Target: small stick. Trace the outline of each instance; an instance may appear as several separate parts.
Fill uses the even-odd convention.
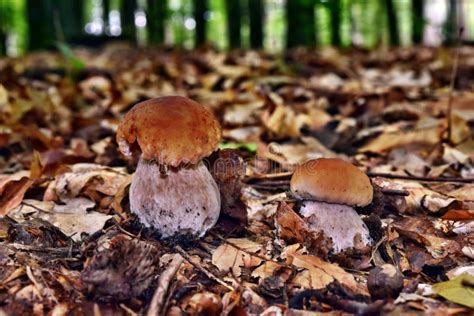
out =
[[[76,255],[80,253],[81,252],[77,249],[72,249],[69,247],[58,247],[56,248],[52,247],[48,247],[40,248],[36,246],[25,245],[17,243],[13,243],[9,244],[6,244],[6,247],[16,249],[14,250],[22,251],[35,252],[46,253],[54,255],[65,256]]]
[[[383,194],[388,195],[394,195],[405,196],[409,196],[410,194],[409,192],[405,190],[391,189],[382,188],[381,191]]]
[[[285,190],[289,188],[289,185],[273,186],[262,185],[256,184],[250,184],[249,186],[256,189],[270,191],[276,191]]]
[[[121,308],[127,313],[132,316],[138,316],[138,314],[136,313],[130,308],[124,304],[123,303],[119,305],[120,307]]]
[[[147,313],[147,316],[151,316],[160,315],[161,309],[162,308],[165,295],[172,280],[182,263],[184,259],[180,254],[175,254],[171,262],[166,269],[160,276],[158,280],[158,286],[154,294]]]
[[[270,173],[261,175],[257,175],[252,178],[254,179],[265,179],[280,178],[289,177],[294,173],[292,172],[279,172],[277,173]]]
[[[236,289],[232,286],[228,284],[216,276],[211,272],[207,270],[203,267],[195,263],[183,249],[179,246],[177,246],[176,249],[184,258],[184,259],[194,267],[198,269],[206,275],[209,279],[213,280],[218,283],[225,287],[231,291],[236,291]]]
[[[43,286],[41,286],[35,278],[32,272],[31,267],[27,265],[26,268],[26,273],[28,277],[28,278],[33,284],[38,293],[38,295],[41,299],[43,298],[42,289],[43,291]]]
[[[135,235],[129,232],[122,227],[121,226],[115,218],[113,220],[114,225],[122,232],[130,237],[134,239],[139,239],[140,237],[140,235]]]
[[[271,186],[283,186],[288,185],[290,184],[290,180],[274,180],[272,181],[266,180],[262,181],[254,182],[247,182],[252,186],[262,185]]]
[[[466,183],[474,183],[474,178],[462,178],[450,177],[448,178],[432,177],[414,176],[393,174],[385,173],[369,172],[366,174],[370,177],[381,177],[389,179],[413,180],[417,181],[426,182],[445,182]]]

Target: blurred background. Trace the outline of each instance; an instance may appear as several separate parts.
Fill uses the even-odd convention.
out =
[[[310,47],[332,45],[338,47],[355,46],[369,48],[384,46],[431,45],[435,46],[452,44],[458,40],[468,43],[474,39],[474,1],[467,0],[230,0],[0,0],[0,55],[19,56],[29,51],[56,48],[59,42],[91,46],[97,46],[113,40],[126,40],[140,46],[161,45],[189,48],[211,45],[220,49],[247,48],[262,49],[273,52],[298,46]],[[459,35],[460,27],[465,30]]]

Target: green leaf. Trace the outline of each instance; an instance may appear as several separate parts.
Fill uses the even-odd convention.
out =
[[[467,274],[463,274],[453,279],[445,282],[438,283],[433,285],[433,289],[436,293],[444,298],[449,301],[455,303],[472,308],[474,308],[474,276]]]
[[[61,52],[65,59],[67,64],[67,67],[75,71],[78,71],[84,68],[85,68],[85,64],[78,58],[77,58],[72,50],[66,43],[62,42],[56,42],[56,46],[60,52]]]
[[[243,149],[253,153],[256,152],[257,148],[257,144],[255,143],[221,143],[219,146],[220,149]]]

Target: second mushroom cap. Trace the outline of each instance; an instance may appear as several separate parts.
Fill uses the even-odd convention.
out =
[[[343,204],[353,206],[365,206],[371,203],[373,196],[373,188],[369,179],[365,173],[350,163],[340,159],[328,158],[321,158],[308,161],[296,167],[290,183],[291,190],[298,198],[338,204]]]

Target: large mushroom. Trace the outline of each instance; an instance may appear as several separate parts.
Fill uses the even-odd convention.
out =
[[[218,188],[209,171],[201,160],[217,149],[221,133],[219,124],[211,112],[198,103],[188,98],[177,96],[168,96],[148,100],[135,105],[125,116],[118,129],[116,138],[121,152],[126,155],[132,155],[132,146],[136,141],[142,152],[130,188],[130,208],[144,225],[158,230],[162,238],[177,236],[201,237],[215,224],[219,216],[221,202]]]
[[[291,179],[291,190],[294,196],[301,201],[299,213],[307,219],[310,227],[318,232],[322,232],[328,237],[332,239],[333,245],[333,252],[337,253],[352,248],[358,248],[370,245],[372,241],[367,227],[355,210],[353,206],[365,206],[372,202],[373,188],[367,175],[350,163],[340,159],[320,158],[321,159],[310,160],[296,167],[295,171]]]

